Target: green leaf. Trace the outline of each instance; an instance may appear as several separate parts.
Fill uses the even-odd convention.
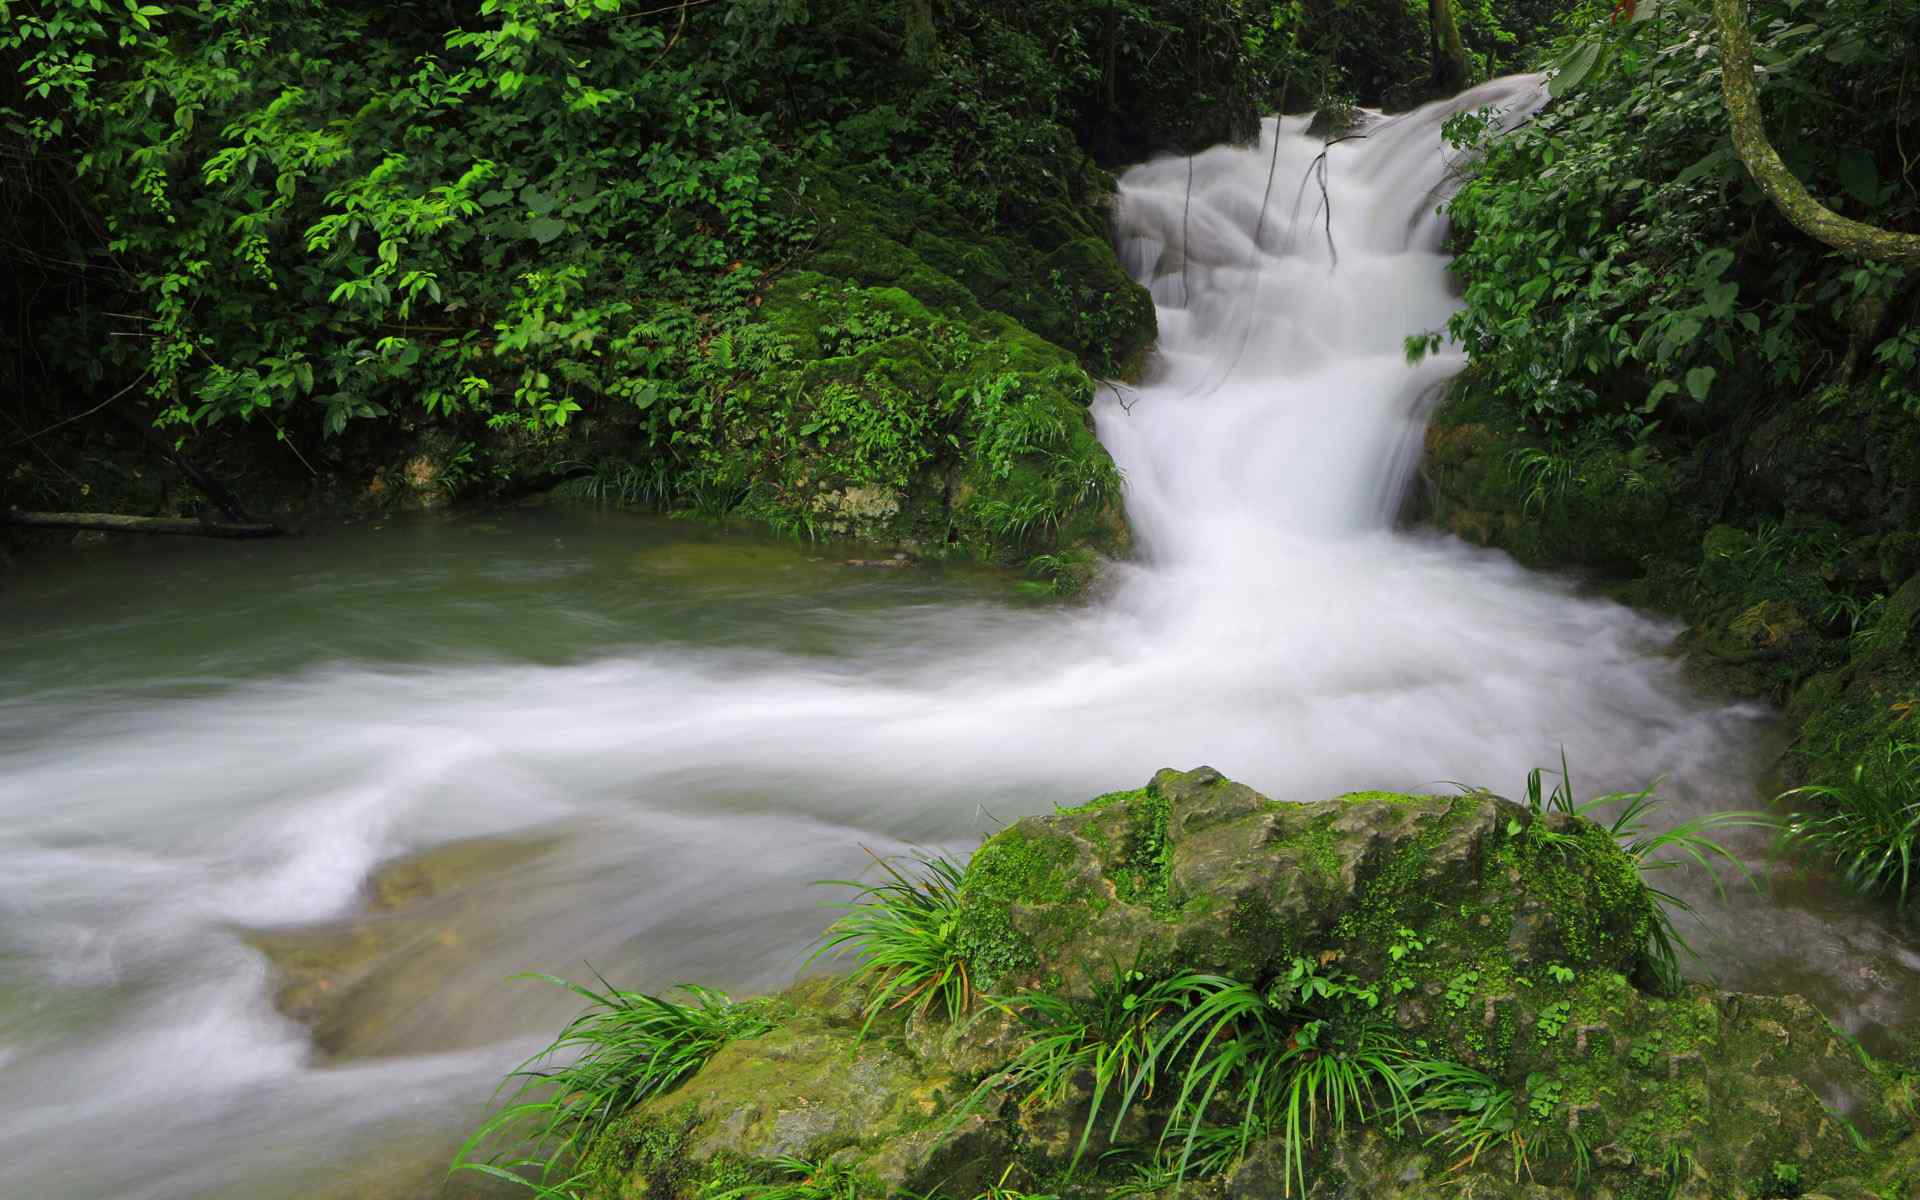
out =
[[[1841,65],[1849,65],[1859,60],[1866,51],[1866,43],[1864,39],[1856,37],[1852,39],[1836,43],[1827,49],[1826,56],[1829,61]]]
[[[1704,297],[1709,315],[1717,319],[1725,319],[1732,313],[1734,301],[1739,291],[1738,283],[1731,281],[1722,281],[1707,285],[1703,290]]]
[[[1703,283],[1718,279],[1731,266],[1735,259],[1733,251],[1720,247],[1705,252],[1695,264],[1695,278]]]
[[[1849,147],[1840,153],[1836,166],[1836,173],[1841,185],[1849,195],[1863,204],[1871,206],[1878,202],[1880,187],[1876,166],[1873,157],[1861,149]]]
[[[1706,400],[1717,373],[1714,367],[1701,366],[1690,369],[1687,373],[1686,378],[1687,390],[1696,401],[1702,402]]]
[[[565,222],[549,217],[539,217],[529,222],[528,231],[537,243],[544,245],[553,241],[568,229]]]
[[[1548,84],[1549,95],[1557,98],[1576,90],[1598,61],[1602,46],[1598,40],[1589,40],[1580,45],[1562,64]]]

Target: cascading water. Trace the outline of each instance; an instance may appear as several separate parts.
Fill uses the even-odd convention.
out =
[[[380,1193],[346,1163],[373,1161],[396,1196],[430,1191],[452,1133],[479,1114],[494,1079],[572,1010],[568,998],[501,981],[522,968],[583,976],[586,961],[628,986],[778,984],[821,923],[804,882],[860,870],[860,845],[970,844],[999,821],[1142,781],[1158,766],[1208,763],[1281,799],[1370,787],[1518,786],[1528,768],[1568,755],[1590,789],[1668,775],[1689,805],[1743,804],[1751,759],[1756,714],[1689,699],[1659,651],[1670,630],[1448,539],[1392,528],[1421,437],[1423,405],[1459,360],[1405,364],[1402,338],[1443,324],[1453,306],[1435,206],[1448,169],[1437,126],[1460,108],[1529,105],[1534,80],[1503,81],[1325,146],[1297,117],[1268,123],[1260,145],[1150,163],[1127,173],[1114,217],[1124,256],[1160,303],[1160,353],[1147,381],[1098,402],[1099,433],[1125,471],[1141,561],[1116,567],[1099,602],[1080,610],[1020,609],[931,582],[846,577],[790,560],[741,587],[688,581],[663,565],[686,548],[629,524],[534,514],[281,547],[188,551],[165,567],[167,587],[125,588],[150,565],[129,557],[27,585],[0,602],[0,1066],[0,1140],[20,1194],[138,1198]],[[528,854],[460,895],[375,968],[351,1052],[324,1059],[273,1005],[271,972],[245,930],[342,918],[380,860],[475,836],[525,840]],[[1871,968],[1825,998],[1831,1010],[1865,1021],[1912,977],[1912,954],[1870,917],[1743,909],[1755,979],[1799,955],[1840,953]]]

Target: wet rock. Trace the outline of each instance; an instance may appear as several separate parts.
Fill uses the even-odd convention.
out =
[[[467,964],[472,943],[485,940],[486,924],[462,899],[462,894],[539,858],[552,843],[543,839],[469,839],[394,860],[377,869],[366,884],[366,910],[349,918],[308,926],[246,931],[245,939],[268,958],[279,978],[274,1001],[281,1012],[312,1030],[315,1047],[332,1060],[451,1049],[474,1041],[459,1025],[433,1015],[453,1000],[446,982]]]
[[[765,1161],[786,1156],[853,1161],[885,1190],[921,1190],[953,1178],[972,1179],[1007,1148],[1004,1130],[984,1111],[958,1123],[944,1120],[970,1089],[965,1080],[919,1058],[909,1049],[900,1020],[883,1021],[863,1039],[859,1009],[847,1013],[836,981],[814,979],[782,994],[780,1025],[763,1036],[727,1045],[693,1078],[670,1095],[641,1105],[597,1151],[595,1170],[617,1176],[656,1174],[662,1164],[643,1160],[634,1149],[648,1143],[650,1130],[675,1129],[673,1179],[696,1182],[736,1160]]]

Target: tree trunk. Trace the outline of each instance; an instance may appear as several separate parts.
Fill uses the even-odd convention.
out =
[[[4,523],[29,528],[92,530],[111,532],[246,538],[278,536],[285,532],[276,525],[265,523],[226,523],[184,518],[167,518],[87,513],[58,513],[28,512],[15,509],[4,513]]]
[[[1841,216],[1825,206],[1792,174],[1768,139],[1754,82],[1753,43],[1745,0],[1714,0],[1713,12],[1720,40],[1724,97],[1737,152],[1760,189],[1793,225],[1822,243],[1851,256],[1909,266],[1920,265],[1920,235],[1886,230]]]
[[[1464,47],[1450,0],[1428,0],[1431,40],[1432,83],[1435,89],[1450,94],[1464,89],[1471,75],[1471,62]]]

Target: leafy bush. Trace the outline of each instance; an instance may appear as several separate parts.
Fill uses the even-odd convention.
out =
[[[1503,395],[1558,437],[1599,434],[1630,443],[1661,422],[1697,433],[1738,413],[1757,389],[1798,385],[1848,339],[1850,318],[1899,289],[1900,273],[1882,266],[1842,263],[1792,231],[1751,184],[1728,138],[1704,3],[1672,0],[1643,6],[1652,19],[1618,23],[1606,5],[1587,4],[1553,55],[1563,65],[1549,108],[1507,136],[1478,113],[1455,118],[1447,133],[1472,160],[1469,177],[1448,205],[1460,242],[1455,268],[1466,282],[1466,306],[1448,329],[1471,353],[1483,386]],[[1769,125],[1783,155],[1813,188],[1869,222],[1900,227],[1920,220],[1920,194],[1877,171],[1876,161],[1897,161],[1897,128],[1920,110],[1913,98],[1882,102],[1880,88],[1899,76],[1903,47],[1920,38],[1920,16],[1907,7],[1839,0],[1808,4],[1758,4],[1756,22],[1769,84]],[[1875,359],[1898,359],[1905,342],[1867,330],[1865,347]]]

